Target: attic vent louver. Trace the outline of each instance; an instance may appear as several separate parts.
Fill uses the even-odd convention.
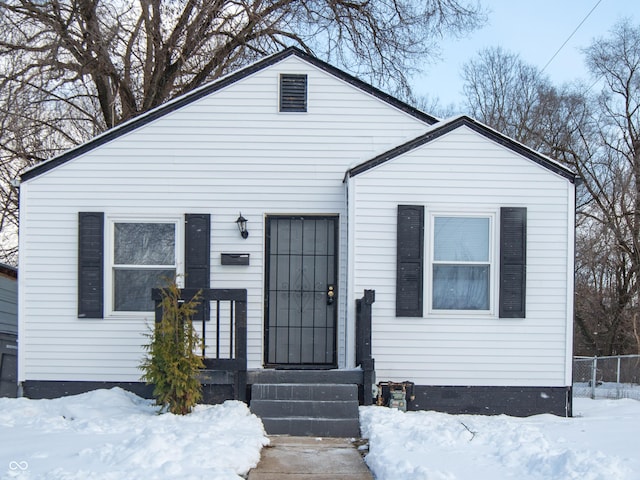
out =
[[[303,74],[282,74],[280,77],[280,112],[307,112],[307,75]]]

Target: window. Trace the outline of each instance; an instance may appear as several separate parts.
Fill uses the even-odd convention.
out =
[[[208,288],[210,284],[210,233],[211,215],[207,213],[187,214],[170,218],[140,220],[122,217],[105,220],[104,212],[78,212],[78,318],[96,319],[105,317],[105,309],[107,315],[129,315],[135,312],[151,312],[155,308],[150,297],[150,288],[163,285],[165,276],[171,278],[176,274],[179,285],[183,278],[187,288]]]
[[[432,283],[432,310],[462,310],[485,311],[491,310],[492,280],[492,216],[440,216],[433,216]]]
[[[424,228],[425,205],[398,205],[396,257],[397,266],[396,289],[396,317],[423,317],[423,294],[428,296],[429,312],[441,313],[453,311],[486,314],[496,314],[501,318],[526,318],[527,207],[504,206],[485,214],[450,214],[443,212],[431,214],[428,228]],[[428,261],[423,262],[424,240],[430,237]],[[423,277],[427,277],[427,287],[423,289]]]
[[[177,244],[177,222],[143,222],[113,221],[112,226],[113,231],[112,264],[112,284],[113,312],[149,312],[154,310],[154,304],[151,298],[151,289],[165,284],[167,279],[173,279],[177,272]]]

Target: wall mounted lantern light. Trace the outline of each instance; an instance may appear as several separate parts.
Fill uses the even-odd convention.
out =
[[[247,219],[243,217],[241,213],[236,221],[240,234],[243,239],[245,239],[249,236],[249,232],[247,230]]]

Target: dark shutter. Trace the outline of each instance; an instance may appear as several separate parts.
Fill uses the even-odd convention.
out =
[[[185,214],[185,288],[209,288],[210,284],[210,214]]]
[[[307,112],[307,75],[301,74],[282,74],[280,77],[280,112]]]
[[[502,207],[500,215],[500,277],[499,318],[525,318],[526,282],[526,233],[527,213],[526,208],[518,207]]]
[[[210,288],[210,214],[185,214],[185,288]],[[194,316],[194,319],[208,318],[209,305],[204,303],[204,309],[200,307]]]
[[[397,270],[396,293],[396,316],[419,317],[423,316],[423,273],[424,241],[424,207],[412,205],[399,205],[397,216]]]
[[[78,318],[103,318],[104,287],[103,280],[104,256],[104,212],[79,212],[78,247]]]

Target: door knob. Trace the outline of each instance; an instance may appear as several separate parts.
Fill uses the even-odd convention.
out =
[[[335,286],[333,285],[328,285],[327,294],[327,304],[330,305],[334,303],[335,299]]]

